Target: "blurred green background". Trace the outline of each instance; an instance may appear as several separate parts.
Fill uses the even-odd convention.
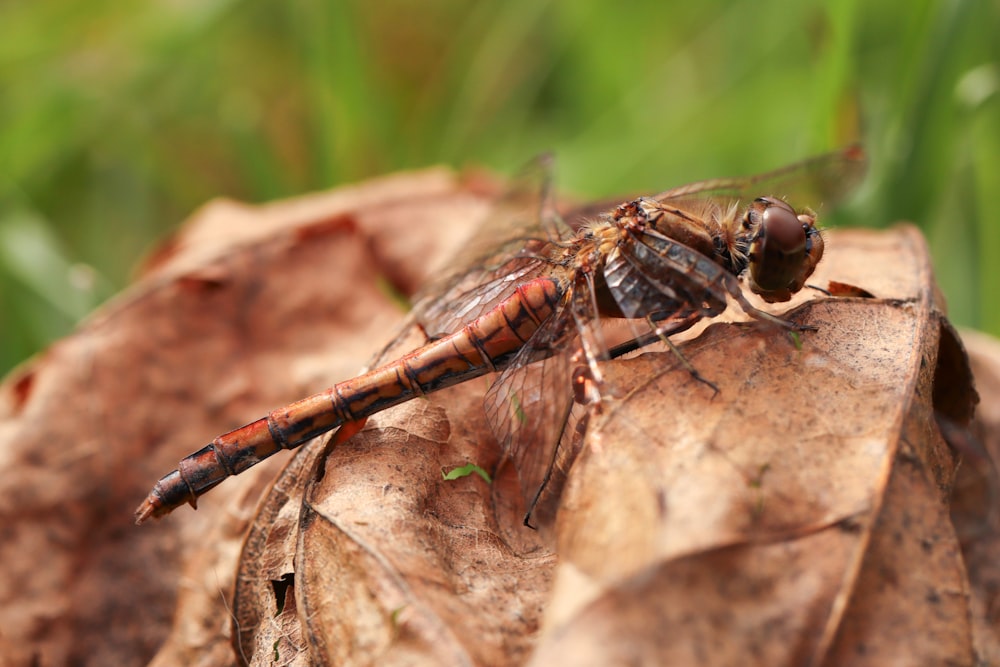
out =
[[[992,195],[1000,181],[1000,5],[982,0],[795,3],[787,0],[700,3],[412,0],[319,2],[210,0],[0,3],[0,372],[69,331],[91,309],[129,282],[131,269],[154,244],[203,202],[222,195],[253,202],[291,196],[402,169],[441,163],[460,167],[480,164],[509,174],[541,150],[557,152],[559,187],[582,197],[657,190],[695,180],[764,171],[862,138],[873,160],[869,177],[857,200],[836,223],[883,226],[904,218],[921,224],[932,243],[938,273],[956,322],[1000,334],[1000,215]]]

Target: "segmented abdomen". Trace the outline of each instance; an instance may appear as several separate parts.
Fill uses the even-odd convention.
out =
[[[518,287],[512,295],[457,332],[428,344],[390,363],[319,393],[273,411],[265,417],[220,436],[207,446],[183,459],[177,469],[160,479],[136,513],[136,523],[165,514],[187,501],[193,505],[198,497],[231,475],[238,474],[280,450],[295,448],[314,437],[351,421],[356,421],[413,398],[502,368],[555,310],[562,295],[557,281],[551,278],[537,278]]]

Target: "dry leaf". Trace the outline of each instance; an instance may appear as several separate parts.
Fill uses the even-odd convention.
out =
[[[935,422],[934,383],[941,363],[966,363],[937,353],[953,341],[936,302],[924,243],[911,227],[880,234],[857,232],[837,234],[817,281],[833,276],[863,286],[883,299],[819,299],[792,312],[793,320],[818,327],[795,346],[784,330],[716,324],[682,350],[691,363],[720,388],[718,396],[690,376],[669,352],[609,365],[606,379],[624,394],[591,422],[585,454],[576,463],[562,506],[559,541],[560,568],[534,664],[550,664],[556,656],[573,664],[850,665],[869,664],[972,664],[994,637],[974,637],[964,565],[946,507],[958,459],[942,439]],[[967,383],[950,387],[967,420],[974,397]]]
[[[869,290],[875,299],[797,297],[794,318],[818,326],[796,345],[784,332],[759,326],[715,325],[682,348],[697,369],[721,389],[717,397],[662,351],[607,365],[607,382],[618,398],[602,403],[572,473],[556,528],[559,559],[527,528],[512,546],[492,513],[490,486],[476,474],[447,482],[441,472],[472,462],[490,470],[500,456],[482,418],[483,379],[377,414],[360,434],[335,445],[319,440],[224,484],[204,498],[198,514],[185,509],[152,526],[131,527],[131,510],[154,480],[200,443],[271,408],[351,375],[390,336],[400,315],[384,285],[411,292],[477,224],[492,192],[484,182],[460,183],[443,172],[424,171],[290,202],[252,208],[225,203],[209,206],[150,266],[141,283],[5,383],[0,518],[4,526],[0,652],[5,664],[131,664],[148,660],[159,645],[156,664],[310,664],[339,663],[474,664],[654,662],[660,664],[932,664],[996,661],[995,525],[983,499],[968,501],[963,525],[981,529],[960,544],[946,510],[972,393],[962,353],[941,315],[924,245],[914,230],[831,233],[816,284],[834,280]],[[967,440],[996,452],[996,419]],[[412,329],[398,350],[419,344]],[[952,449],[940,437],[938,424],[946,423]],[[1000,381],[983,394],[995,401]]]
[[[390,338],[402,315],[390,289],[410,290],[425,280],[435,260],[453,252],[488,209],[483,182],[461,183],[449,172],[432,170],[400,175],[287,202],[256,207],[217,201],[197,214],[178,237],[151,260],[141,282],[96,313],[72,335],[13,373],[3,385],[0,401],[0,471],[0,558],[0,663],[5,665],[136,664],[148,661],[174,629],[160,656],[163,664],[223,664],[236,661],[230,643],[232,585],[237,555],[261,490],[287,462],[279,457],[215,490],[196,513],[186,510],[153,526],[136,529],[130,515],[156,479],[202,443],[260,413],[353,374]]]

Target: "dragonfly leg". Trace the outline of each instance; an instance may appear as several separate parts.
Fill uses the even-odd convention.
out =
[[[791,332],[818,331],[817,327],[812,325],[796,323],[763,311],[753,306],[746,298],[738,284],[730,287],[730,293],[738,303],[743,311],[754,318],[763,321],[776,325]]]
[[[693,313],[679,323],[680,329],[676,326],[666,327],[656,322],[651,315],[645,318],[659,341],[667,345],[671,351],[694,379],[704,384],[713,390],[713,397],[719,393],[719,389],[717,385],[704,377],[697,370],[683,354],[679,348],[669,339],[669,335],[685,330],[701,319],[700,313]]]
[[[425,345],[436,341],[444,337],[444,335],[433,335],[428,332],[423,323],[419,322],[415,322],[416,327],[425,340]]]
[[[703,318],[701,314],[685,314],[681,319],[672,319],[669,325],[657,324],[655,319],[649,323],[651,331],[619,344],[609,349],[608,355],[610,359],[618,358],[654,343],[661,342],[666,337],[680,333],[689,329]],[[647,317],[647,322],[651,318]]]
[[[829,297],[833,294],[828,290],[824,288],[817,285],[810,284],[806,284],[805,287],[810,289],[815,290]]]
[[[707,385],[717,394],[719,390],[716,385],[702,376],[686,358],[677,346],[670,341],[669,336],[688,330],[703,318],[702,313],[694,312],[685,315],[679,319],[672,318],[667,322],[654,320],[653,315],[649,315],[645,318],[652,331],[615,346],[609,350],[609,358],[615,359],[654,343],[660,342],[665,343],[677,357],[694,379]]]

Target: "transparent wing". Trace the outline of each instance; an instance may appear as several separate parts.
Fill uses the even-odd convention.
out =
[[[445,286],[443,292],[428,294],[414,305],[414,316],[430,337],[434,338],[454,332],[480,315],[486,312],[511,295],[518,286],[540,276],[552,275],[553,265],[538,257],[527,255],[514,257],[496,269],[488,271],[481,268],[471,269],[468,273],[458,277],[451,285]]]
[[[553,159],[549,156],[541,156],[522,169],[505,195],[498,200],[489,216],[479,227],[460,254],[452,259],[441,275],[418,293],[414,301],[414,314],[430,336],[438,336],[453,332],[458,327],[490,309],[509,295],[523,281],[551,272],[551,265],[547,260],[554,244],[573,237],[573,231],[563,223],[556,211],[551,187]]]
[[[564,307],[529,340],[490,387],[484,399],[484,409],[489,424],[503,451],[503,465],[511,465],[516,472],[526,512],[531,513],[540,489],[549,483],[559,444],[563,434],[571,424],[573,402],[572,387],[573,364],[571,358],[577,336],[570,310]],[[501,503],[510,504],[511,498],[500,498]]]
[[[712,198],[720,200],[743,201],[765,195],[778,197],[800,205],[809,205],[815,208],[841,200],[861,183],[867,167],[867,158],[862,148],[856,145],[818,156],[772,171],[749,177],[714,179],[688,184],[659,193],[651,199],[684,209],[683,200]]]
[[[526,519],[544,526],[553,520],[561,489],[581,438],[587,401],[597,398],[590,390],[600,392],[602,384],[598,362],[610,358],[597,312],[593,274],[581,271],[577,274],[560,310],[526,344],[489,390],[485,399],[485,411],[491,427],[504,451],[505,460],[516,469]]]

